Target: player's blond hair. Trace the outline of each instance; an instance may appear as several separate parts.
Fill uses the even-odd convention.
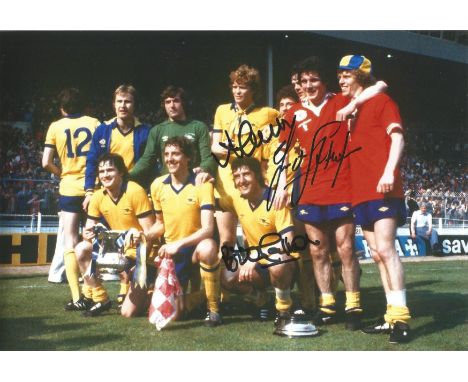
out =
[[[114,102],[115,102],[116,96],[120,94],[131,94],[133,98],[134,102],[134,104],[136,104],[137,94],[137,92],[134,86],[129,84],[123,84],[119,86],[118,86],[114,92],[113,101]]]
[[[243,85],[248,86],[252,91],[254,99],[258,100],[261,84],[261,80],[259,72],[256,68],[250,67],[247,65],[243,64],[235,70],[230,73],[230,83],[231,87],[234,82]]]

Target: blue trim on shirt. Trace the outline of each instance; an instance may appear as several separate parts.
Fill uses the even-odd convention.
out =
[[[214,210],[214,206],[211,204],[205,204],[207,205],[203,205],[199,208],[202,210]]]

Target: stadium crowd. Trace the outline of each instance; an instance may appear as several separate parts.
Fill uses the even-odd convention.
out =
[[[57,214],[58,181],[42,168],[41,163],[44,137],[50,123],[60,117],[57,112],[58,108],[56,97],[52,94],[35,94],[30,99],[18,100],[8,96],[3,97],[0,112],[0,132],[4,138],[0,144],[0,213],[15,214],[30,214],[32,194],[37,194],[41,202],[40,209],[43,214]],[[422,132],[413,128],[410,122],[406,127],[405,139],[406,147],[402,165],[402,172],[405,190],[414,193],[416,202],[429,203],[428,208],[434,218],[443,218],[461,220],[468,220],[468,164],[463,164],[468,150],[468,144],[461,145],[456,134],[451,134],[446,131],[436,131]],[[164,119],[156,103],[142,100],[139,109],[139,119],[152,126]],[[93,98],[92,108],[86,113],[102,121],[112,118],[112,108],[106,96]],[[198,119],[211,126],[214,109],[207,100],[202,100],[196,114]],[[30,124],[31,130],[14,129],[14,121],[23,121]]]

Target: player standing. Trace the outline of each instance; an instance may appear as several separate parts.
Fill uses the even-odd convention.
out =
[[[45,146],[42,161],[42,165],[45,169],[61,179],[59,191],[60,195],[58,207],[61,212],[60,217],[64,232],[64,259],[66,274],[72,297],[71,301],[65,305],[65,309],[70,311],[77,310],[85,310],[87,307],[80,293],[79,281],[80,273],[75,254],[74,249],[79,240],[79,225],[83,210],[82,205],[85,193],[84,185],[86,158],[94,131],[99,124],[97,119],[83,115],[84,103],[80,91],[75,88],[61,90],[58,98],[61,112],[63,118],[51,124],[46,135]],[[56,152],[61,162],[61,168],[54,164],[54,156]]]
[[[367,333],[390,333],[389,342],[394,343],[408,342],[410,331],[407,323],[410,318],[410,313],[407,306],[403,267],[395,248],[395,239],[397,226],[405,223],[406,213],[401,175],[398,167],[404,147],[403,129],[398,107],[394,101],[386,94],[379,94],[358,107],[354,119],[349,120],[349,126],[351,131],[350,150],[355,152],[350,156],[352,191],[352,202],[356,224],[361,225],[373,257],[378,266],[387,300],[387,307],[385,321],[362,330]],[[349,55],[342,58],[338,67],[338,76],[343,95],[353,99],[375,83],[370,60],[361,55]]]
[[[93,136],[90,149],[86,161],[86,169],[85,184],[86,196],[83,206],[86,209],[96,187],[97,161],[100,155],[104,153],[115,153],[120,155],[123,159],[128,170],[132,169],[135,164],[144,152],[150,129],[150,126],[143,124],[135,117],[135,113],[137,102],[137,90],[131,85],[121,85],[116,88],[113,97],[113,105],[116,116],[98,126]],[[121,280],[120,289],[117,299],[118,304],[122,303],[130,285],[126,274],[121,272],[120,276]],[[147,179],[153,179],[157,171],[155,166],[148,174]],[[148,180],[146,185],[150,185]]]
[[[343,277],[346,293],[346,329],[355,330],[359,327],[362,310],[360,302],[359,281],[359,264],[353,250],[354,228],[351,206],[351,185],[348,152],[346,148],[347,130],[344,124],[333,123],[337,112],[348,102],[345,97],[328,92],[327,86],[332,80],[331,72],[323,61],[316,57],[310,57],[302,63],[299,78],[306,96],[304,102],[290,109],[285,118],[291,125],[294,117],[296,126],[293,132],[293,142],[297,139],[301,147],[304,162],[296,176],[300,177],[300,185],[298,194],[293,202],[297,203],[297,218],[303,222],[308,237],[321,242],[318,246],[310,246],[310,252],[313,262],[316,281],[320,291],[320,307],[314,319],[316,326],[331,322],[336,316],[335,296],[332,289],[330,252],[335,244],[343,266]],[[282,131],[281,140],[287,141],[290,129]],[[335,158],[339,158],[340,152],[347,155],[340,160],[326,158],[331,153]]]
[[[188,118],[187,113],[187,95],[183,88],[177,87],[170,85],[160,94],[161,104],[161,109],[165,111],[168,119],[152,128],[149,135],[147,145],[144,153],[130,172],[131,178],[141,183],[148,169],[154,168],[159,160],[162,166],[161,174],[167,174],[168,171],[164,161],[164,145],[168,138],[176,136],[184,136],[193,144],[196,149],[193,160],[194,169],[197,179],[197,184],[202,183],[214,177],[216,173],[216,165],[210,150],[210,138],[208,128],[203,122]]]

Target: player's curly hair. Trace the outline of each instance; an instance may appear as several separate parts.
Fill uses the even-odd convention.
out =
[[[243,85],[248,86],[252,91],[254,100],[258,101],[261,95],[260,93],[261,85],[261,80],[259,72],[256,68],[251,67],[247,65],[243,64],[236,69],[230,73],[230,83],[231,87],[234,82]]]
[[[265,186],[266,182],[262,174],[261,166],[260,162],[256,159],[252,157],[236,157],[231,164],[232,172],[233,173],[238,169],[244,166],[247,167],[254,173],[255,177],[261,186]]]
[[[171,137],[167,139],[167,140],[164,144],[164,149],[168,146],[177,146],[185,156],[191,160],[194,158],[194,147],[192,143],[185,137],[181,136],[174,136],[176,137]]]
[[[353,71],[349,71],[355,76],[356,80],[359,84],[365,88],[366,88],[375,84],[376,80],[374,76],[370,73],[366,73],[360,70],[351,70]]]
[[[66,88],[61,91],[58,96],[58,101],[61,108],[68,114],[75,114],[84,112],[85,104],[84,99],[79,89],[75,88]]]
[[[128,170],[126,166],[123,158],[119,154],[106,152],[100,155],[97,162],[99,167],[100,163],[104,163],[108,162],[111,165],[115,167],[119,172],[122,175],[123,179],[127,180],[129,175]]]
[[[286,85],[281,88],[276,94],[276,103],[278,107],[280,102],[280,101],[285,98],[289,98],[295,101],[293,102],[299,102],[299,98],[295,90],[293,85]]]

